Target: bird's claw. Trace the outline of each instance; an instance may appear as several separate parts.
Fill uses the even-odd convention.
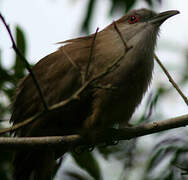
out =
[[[112,140],[105,141],[105,143],[103,147],[112,146],[113,145],[117,145],[119,142],[119,140],[114,140],[110,139]]]
[[[74,153],[78,154],[78,155],[85,152],[92,152],[94,150],[95,146],[93,145],[84,145],[82,146],[78,146],[73,149]]]

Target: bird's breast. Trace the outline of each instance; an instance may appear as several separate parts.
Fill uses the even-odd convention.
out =
[[[126,124],[128,122],[135,110],[135,109],[141,101],[143,96],[147,89],[150,83],[152,76],[153,64],[153,60],[152,58],[148,59],[144,59],[144,56],[138,60],[134,63],[128,62],[130,60],[125,58],[120,66],[113,72],[111,74],[105,82],[109,82],[112,86],[112,90],[107,90],[106,94],[107,94],[106,102],[107,106],[105,106],[104,111],[103,109],[104,114],[103,118],[106,123],[112,122],[112,124],[116,123],[120,123],[120,124],[124,123]]]

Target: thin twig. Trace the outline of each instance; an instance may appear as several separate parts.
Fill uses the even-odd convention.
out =
[[[80,135],[73,135],[62,136],[40,137],[18,137],[14,138],[8,137],[0,137],[0,143],[1,149],[9,150],[13,151],[14,150],[26,150],[30,149],[31,150],[38,149],[43,150],[47,148],[52,149],[56,149],[60,150],[60,148],[62,152],[65,152],[73,150],[77,147],[80,146],[85,146],[87,149],[87,145],[90,145],[91,142],[87,138],[83,139]],[[109,134],[111,139],[111,140],[116,141],[123,140],[127,140],[151,134],[160,132],[166,130],[168,130],[181,127],[188,125],[188,114],[185,115],[160,121],[147,123],[147,124],[130,127],[128,127],[121,129],[107,129],[103,131],[97,132],[96,131],[95,138],[95,145],[99,145],[106,142],[106,140],[109,140]]]
[[[168,78],[171,83],[183,99],[186,104],[188,105],[188,99],[187,98],[176,83],[168,72],[167,70],[161,62],[159,58],[158,58],[156,54],[154,54],[154,57],[157,62],[164,72]]]
[[[12,43],[12,47],[15,51],[16,53],[20,58],[25,65],[31,76],[36,87],[40,97],[43,105],[46,111],[47,110],[48,110],[47,102],[46,101],[43,95],[42,91],[38,82],[35,76],[33,71],[25,57],[24,57],[16,45],[16,44],[13,37],[9,27],[6,22],[4,18],[0,12],[0,18],[5,26],[6,29],[10,37]]]
[[[114,27],[120,37],[120,38],[122,41],[125,47],[125,49],[126,51],[130,49],[131,48],[133,47],[128,47],[127,44],[124,39],[122,34],[119,29],[116,23],[116,21],[113,22],[114,26]]]
[[[67,58],[68,60],[72,65],[76,70],[77,68],[77,70],[80,74],[82,81],[82,85],[84,81],[84,74],[81,69],[71,58],[65,50],[64,47],[61,47],[62,50],[64,54]]]
[[[90,66],[92,59],[94,49],[95,45],[95,43],[98,31],[99,31],[99,28],[97,28],[92,41],[90,51],[88,62],[86,68],[86,70],[84,80],[85,81],[89,80],[88,79],[88,75]]]
[[[112,91],[117,89],[117,87],[113,86],[110,84],[104,85],[98,84],[92,87],[98,89],[111,90]]]
[[[39,113],[25,120],[10,127],[1,129],[0,131],[0,135],[4,134],[8,132],[14,132],[16,130],[20,129],[20,128],[30,124],[31,123],[35,120],[39,118],[41,116],[47,112],[45,111],[41,112],[43,113]]]
[[[79,97],[82,92],[90,85],[95,82],[99,79],[103,78],[106,75],[113,71],[117,66],[122,59],[123,61],[123,58],[126,52],[129,50],[129,49],[125,42],[125,50],[123,55],[118,59],[108,66],[107,67],[105,70],[100,73],[84,83],[72,96],[65,100],[55,104],[48,108],[49,113],[50,112],[62,107],[66,105],[72,101],[75,100],[79,100]],[[9,128],[7,128],[0,130],[0,135],[1,135],[8,132],[12,132],[18,129],[31,123],[35,120],[37,119],[45,113],[44,111],[42,112],[37,114],[26,120],[16,124]],[[122,33],[117,33],[120,34]]]
[[[61,48],[64,54],[72,65],[72,66],[80,72],[80,67],[75,63],[64,49],[63,45]]]

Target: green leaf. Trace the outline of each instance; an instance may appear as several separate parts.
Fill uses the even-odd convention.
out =
[[[150,5],[148,6],[152,6],[153,4],[152,0],[144,0]]]
[[[1,90],[3,83],[4,85],[4,82],[12,80],[11,79],[11,77],[8,73],[6,69],[2,66],[1,51],[0,49],[0,88]]]
[[[147,171],[148,172],[152,170],[156,165],[158,163],[155,163],[160,161],[158,161],[159,157],[161,160],[161,154],[164,153],[164,149],[158,149],[152,156],[148,164]]]
[[[91,22],[91,18],[93,13],[94,5],[95,7],[96,0],[89,0],[89,1],[88,5],[87,10],[84,21],[83,20],[82,31],[85,31],[88,35],[89,31],[89,27]]]
[[[86,152],[79,154],[73,153],[71,154],[78,166],[83,169],[87,171],[94,179],[99,180],[101,179],[101,171],[98,163],[94,156],[91,152]]]
[[[135,4],[136,0],[110,0],[112,1],[112,5],[111,10],[110,9],[111,14],[115,12],[116,11],[123,10],[121,11],[126,11],[126,12],[130,10],[133,6]]]
[[[145,0],[151,8],[153,6],[153,2],[155,2],[155,0]],[[158,3],[161,3],[163,1],[161,0],[157,0]]]
[[[10,173],[12,173],[11,164],[11,162],[12,156],[10,152],[1,151],[0,156],[0,179],[3,180],[8,180],[12,179],[10,177]]]
[[[137,0],[125,0],[126,7],[125,11],[127,12],[128,11],[132,8],[136,1]]]
[[[24,57],[26,53],[26,43],[25,36],[22,30],[19,26],[16,26],[16,44],[18,48],[23,55]],[[26,69],[24,64],[18,55],[16,53],[15,63],[13,67],[14,71],[15,75],[14,73],[16,79],[18,80],[22,78],[25,74],[25,69]]]
[[[174,178],[174,174],[173,171],[170,171],[166,176],[164,179],[165,180],[175,180]]]
[[[6,84],[8,83],[12,85],[12,87],[14,87],[15,81],[14,76],[9,72],[11,71],[9,71],[2,66],[1,59],[1,50],[0,53],[0,91],[5,93],[9,98],[9,99],[11,98],[13,94],[12,95],[13,90],[12,88],[10,89],[5,88]],[[0,102],[1,104],[1,100]]]
[[[89,177],[85,177],[85,176],[76,172],[68,172],[70,171],[66,172],[66,173],[70,178],[72,180],[89,180]]]
[[[15,87],[9,88],[5,88],[3,87],[2,89],[4,92],[9,98],[10,100],[12,98],[15,92]]]

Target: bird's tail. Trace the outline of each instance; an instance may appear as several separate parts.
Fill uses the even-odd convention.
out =
[[[53,169],[55,164],[55,157],[53,152],[49,151],[35,151],[31,152],[25,151],[21,151],[23,152],[16,152],[14,156],[13,165],[14,167],[13,180],[51,180],[52,178]]]

